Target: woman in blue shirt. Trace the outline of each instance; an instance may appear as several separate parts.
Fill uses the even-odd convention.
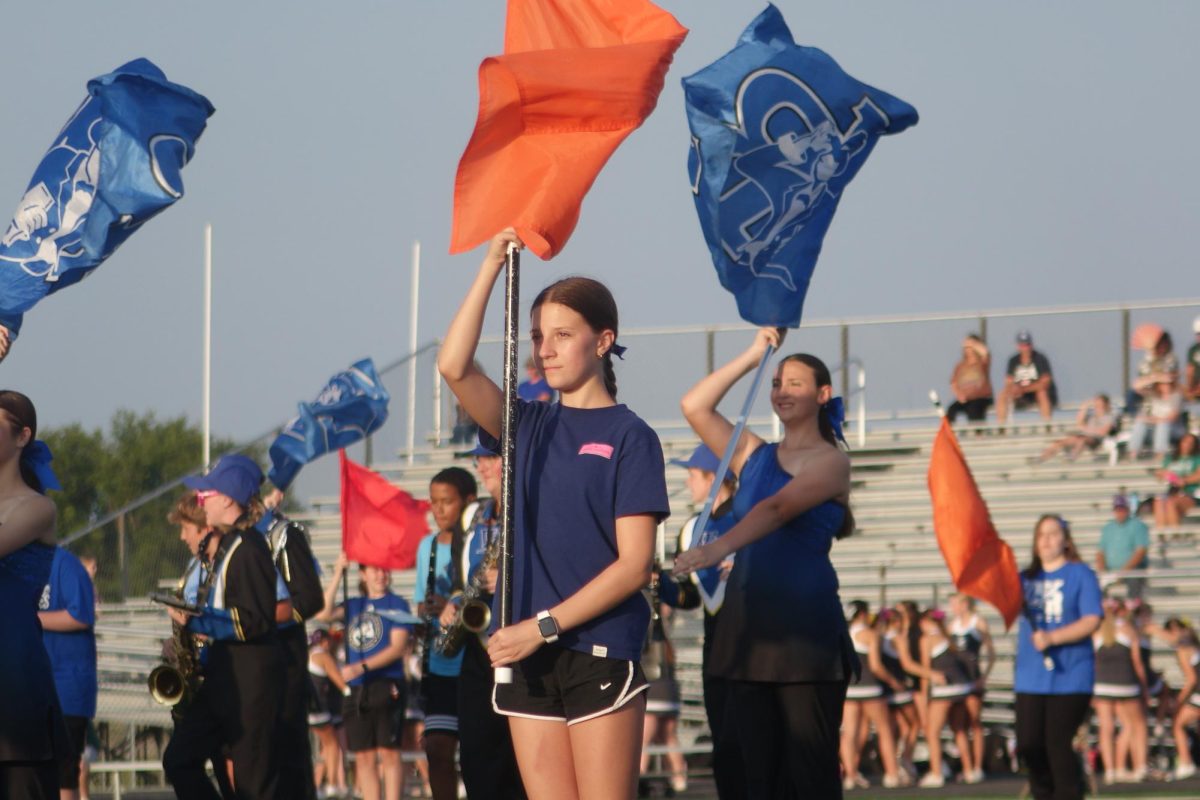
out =
[[[1093,691],[1095,662],[1091,639],[1102,617],[1101,592],[1095,573],[1080,560],[1064,519],[1050,514],[1040,517],[1035,527],[1032,562],[1020,575],[1026,605],[1021,620],[1014,674],[1017,750],[1028,769],[1032,796],[1037,800],[1083,798],[1082,773],[1072,742],[1075,732],[1087,717]]]
[[[661,446],[652,429],[625,406],[617,404],[612,354],[619,354],[617,307],[610,292],[599,281],[570,277],[550,285],[535,298],[531,311],[531,341],[536,365],[559,396],[558,403],[519,402],[516,434],[512,624],[492,634],[487,648],[493,666],[513,665],[513,683],[496,686],[493,705],[508,717],[522,778],[530,798],[635,797],[647,682],[638,664],[650,612],[639,590],[649,583],[657,523],[669,514]],[[473,363],[487,303],[504,263],[508,245],[522,246],[512,229],[497,234],[446,335],[437,363],[442,376],[480,429],[481,443],[494,448],[502,430],[503,392]]]
[[[682,399],[683,412],[704,443],[720,455],[733,446],[731,469],[738,477],[740,487],[734,498],[735,527],[715,541],[678,556],[675,570],[687,573],[737,555],[727,586],[725,604],[717,624],[708,671],[731,681],[731,707],[736,709],[734,724],[743,745],[748,797],[772,796],[781,780],[799,797],[841,797],[838,749],[844,699],[856,659],[838,594],[838,578],[828,555],[834,539],[851,533],[849,459],[837,444],[837,410],[828,369],[817,357],[801,353],[781,359],[772,382],[771,403],[785,430],[782,441],[770,444],[747,430],[738,442],[731,442],[733,425],[715,409],[734,383],[757,366],[768,345],[779,346],[783,332],[764,327],[746,351],[695,385]]]
[[[15,391],[0,390],[0,640],[5,644],[0,650],[0,797],[58,800],[59,786],[56,756],[66,752],[66,735],[37,615],[38,601],[50,575],[55,549],[55,505],[43,492],[58,485],[49,485],[35,469],[35,461],[41,460],[49,471],[49,451],[36,438],[36,412],[29,398]]]

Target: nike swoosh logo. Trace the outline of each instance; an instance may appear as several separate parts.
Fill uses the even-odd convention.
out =
[[[604,683],[599,686],[602,691],[608,689],[611,685],[612,687],[612,682],[607,682],[609,683]]]

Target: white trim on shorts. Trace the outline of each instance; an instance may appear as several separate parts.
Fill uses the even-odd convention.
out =
[[[1141,689],[1140,685],[1134,684],[1118,684],[1102,682],[1095,682],[1093,690],[1093,696],[1102,699],[1130,699],[1140,697],[1141,693]]]
[[[884,696],[884,687],[880,685],[862,686],[854,685],[847,688],[846,696],[846,700],[863,700],[882,699]]]
[[[1193,693],[1189,698],[1187,702],[1194,707],[1200,708],[1200,693]]]
[[[936,686],[931,687],[931,699],[961,699],[971,694],[974,689],[974,684],[964,683],[962,684],[955,684]]]
[[[888,705],[895,707],[906,705],[913,702],[914,698],[914,693],[910,690],[906,690],[899,692],[892,692],[888,697]]]
[[[681,710],[681,704],[673,701],[659,700],[648,700],[646,710],[647,713],[662,715],[675,714],[679,714]]]
[[[632,661],[627,662],[628,673],[625,683],[617,698],[610,707],[575,719],[567,719],[567,725],[569,726],[612,713],[626,704],[640,693],[649,689],[649,682],[645,683],[634,691],[629,692],[638,665]]]

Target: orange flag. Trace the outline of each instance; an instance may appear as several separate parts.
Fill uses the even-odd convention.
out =
[[[688,33],[671,15],[646,0],[508,0],[504,55],[484,59],[479,71],[479,109],[474,133],[458,165],[450,253],[459,253],[479,245],[507,226],[514,226],[530,250],[544,260],[560,252],[577,223],[582,199],[617,146],[653,112],[673,55]]]
[[[417,500],[373,471],[350,461],[341,449],[340,454],[341,482],[340,502],[343,526],[343,550],[350,561],[390,569],[406,569],[413,566],[419,541],[428,531],[426,516],[430,504]]]
[[[1007,628],[1016,620],[1024,603],[1013,550],[998,534],[991,521],[989,512],[974,480],[949,422],[944,417],[934,442],[928,475],[928,482],[932,502],[934,526],[939,546],[956,587],[965,594],[990,603],[1002,614]]]

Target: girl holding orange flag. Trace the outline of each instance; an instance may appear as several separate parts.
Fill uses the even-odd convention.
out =
[[[536,365],[559,396],[558,403],[517,403],[512,624],[494,632],[487,647],[493,666],[513,666],[513,683],[494,686],[493,707],[508,718],[518,763],[527,794],[532,800],[635,797],[648,683],[638,663],[649,622],[649,610],[640,592],[650,579],[657,523],[669,514],[662,449],[654,432],[625,406],[617,404],[612,355],[620,355],[616,304],[605,286],[588,278],[568,278],[550,285],[537,296],[531,309],[531,337]],[[497,449],[505,397],[473,363],[488,299],[504,266],[508,245],[523,246],[510,228],[496,236],[445,337],[438,362],[442,376],[479,427],[481,444]]]

